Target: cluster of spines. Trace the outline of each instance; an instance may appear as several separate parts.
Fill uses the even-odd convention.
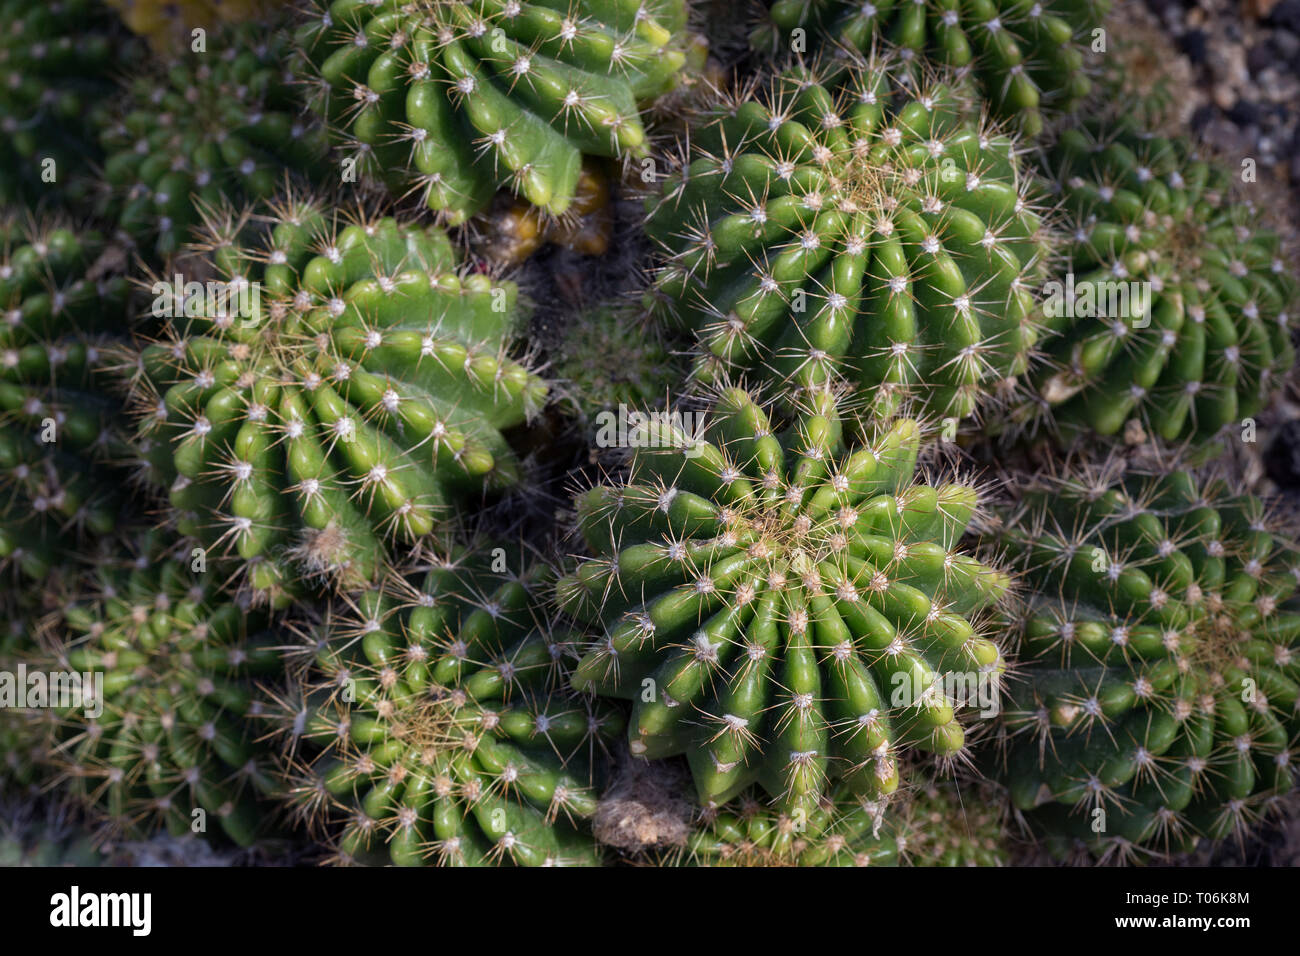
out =
[[[558,605],[576,618],[604,628],[575,670],[575,686],[635,701],[628,733],[633,754],[651,759],[685,753],[702,803],[723,803],[756,781],[788,812],[810,813],[837,779],[844,778],[850,793],[873,795],[894,791],[900,783],[899,754],[916,748],[960,760],[967,736],[959,712],[974,704],[947,678],[956,673],[997,693],[1004,660],[995,642],[983,633],[982,613],[999,601],[1009,582],[1006,576],[961,552],[957,540],[978,506],[978,490],[957,482],[922,484],[915,477],[922,430],[914,420],[859,423],[830,392],[820,392],[784,429],[773,422],[766,407],[743,389],[728,389],[698,414],[703,423],[659,413],[630,428],[627,441],[634,450],[629,476],[585,491],[577,500],[579,528],[591,557],[557,583]]]
[[[1101,855],[1180,852],[1202,837],[1218,839],[1243,835],[1276,795],[1291,788],[1300,723],[1300,674],[1297,670],[1300,614],[1294,599],[1300,571],[1292,533],[1272,520],[1260,500],[1180,470],[1121,478],[1109,467],[1036,483],[1004,514],[999,539],[1024,574],[1025,610],[1020,679],[1004,718],[1009,748],[1007,774],[1013,804],[1059,842],[1075,839]]]
[[[674,378],[675,362],[657,330],[620,303],[609,302],[587,309],[573,318],[555,348],[553,368],[560,389],[567,393],[582,416],[591,422],[601,413],[630,408],[643,409],[664,401]]]
[[[228,296],[226,308],[163,295],[164,311],[172,314],[159,342],[143,349],[135,400],[157,482],[165,483],[184,530],[247,561],[254,589],[274,596],[304,576],[321,575],[353,583],[377,579],[393,543],[415,541],[449,519],[454,505],[509,486],[519,480],[520,466],[501,432],[529,419],[545,400],[547,384],[508,354],[521,319],[517,287],[508,280],[461,270],[451,242],[441,230],[361,213],[352,218],[314,202],[293,199],[270,207],[270,231],[259,241],[249,240],[247,218],[211,217],[203,246]]]
[[[281,702],[279,722],[290,744],[289,780],[299,815],[313,823],[333,825],[337,863],[391,862],[400,865],[593,865],[600,855],[586,823],[596,810],[597,782],[611,737],[622,730],[622,717],[567,689],[572,639],[552,631],[540,616],[539,565],[521,574],[489,571],[489,566],[517,550],[501,548],[432,559],[422,571],[393,575],[382,585],[340,604],[309,641],[310,661],[292,705]]]
[[[508,187],[550,214],[563,215],[573,200],[583,156],[644,156],[649,145],[637,104],[669,89],[685,60],[680,35],[685,18],[682,0],[580,0],[567,9],[521,0],[430,0],[366,2],[334,0],[297,34],[318,90],[315,107],[352,146],[351,159],[360,171],[380,174],[395,189],[413,193],[456,225],[483,209],[499,188]]]
[[[668,325],[699,336],[697,377],[711,381],[746,372],[794,389],[846,378],[870,392],[879,412],[892,415],[914,399],[939,416],[970,416],[986,394],[1010,389],[1027,367],[1037,336],[1034,290],[1047,248],[1028,175],[1022,171],[1014,141],[971,116],[961,93],[944,81],[913,83],[885,59],[872,58],[843,67],[837,80],[800,67],[774,77],[759,97],[749,92],[714,106],[700,119],[682,167],[648,203],[647,232],[667,253],[647,303]]]

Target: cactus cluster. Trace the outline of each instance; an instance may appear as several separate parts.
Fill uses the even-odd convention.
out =
[[[327,149],[324,130],[303,116],[302,96],[289,69],[290,44],[283,36],[250,26],[216,32],[197,49],[187,45],[160,65],[133,75],[97,119],[105,160],[100,214],[141,247],[143,256],[163,258],[179,251],[202,221],[202,211],[228,201],[268,199],[281,189],[289,173],[314,181],[324,179]]]
[[[1033,290],[1046,250],[1030,187],[1012,140],[970,117],[961,91],[944,81],[915,84],[886,60],[856,60],[834,83],[800,67],[779,75],[762,88],[704,111],[683,168],[648,203],[647,232],[667,253],[648,299],[669,327],[694,331],[699,339],[697,377],[714,383],[745,372],[797,390],[844,378],[862,386],[879,412],[892,415],[913,399],[935,414],[959,418],[974,412],[980,399],[1023,374],[1037,336]]]
[[[911,418],[884,425],[856,421],[830,393],[822,392],[784,428],[777,428],[764,406],[742,389],[728,389],[693,422],[664,412],[638,423],[629,439],[635,450],[626,480],[597,485],[577,499],[578,522],[592,557],[557,583],[558,601],[571,615],[605,629],[574,671],[575,686],[634,701],[628,734],[631,752],[650,760],[685,753],[702,803],[727,801],[755,782],[779,802],[780,811],[811,813],[838,779],[852,795],[885,795],[899,787],[902,753],[924,750],[948,758],[962,753],[966,737],[959,712],[977,706],[973,686],[984,681],[995,690],[1005,662],[995,641],[982,631],[982,612],[999,601],[1009,582],[1007,576],[961,552],[958,540],[979,504],[977,489],[957,482],[928,484],[916,479],[921,430]]]
[[[298,805],[303,814],[337,821],[336,858],[347,863],[390,862],[399,865],[592,865],[601,858],[587,823],[596,810],[597,784],[610,739],[622,729],[622,716],[588,701],[566,688],[574,638],[547,626],[539,593],[545,573],[539,564],[519,573],[491,569],[516,558],[518,548],[483,548],[422,561],[427,570],[398,574],[335,611],[315,632],[307,648],[311,658],[293,706],[282,709],[296,752]]]
[[[515,283],[462,269],[445,232],[360,212],[355,216],[297,196],[270,205],[260,237],[247,215],[208,217],[204,255],[219,294],[186,297],[165,283],[155,310],[169,317],[159,340],[142,349],[134,391],[154,477],[166,486],[182,531],[243,560],[253,589],[278,602],[302,577],[321,576],[353,584],[376,579],[388,562],[391,544],[415,541],[452,518],[455,506],[517,482],[521,466],[501,432],[525,421],[546,397],[547,384],[507,352],[523,316]]]
[[[349,145],[347,158],[360,173],[372,174],[400,193],[412,193],[455,225],[484,209],[499,189],[508,188],[550,215],[563,215],[575,200],[583,157],[638,158],[649,154],[649,139],[637,105],[670,89],[686,59],[684,44],[685,9],[682,0],[576,0],[571,4],[513,0],[333,0],[297,31],[309,76],[316,81],[315,108]]]
[[[1291,787],[1300,722],[1297,718],[1300,560],[1292,534],[1272,521],[1262,501],[1180,469],[1145,476],[1113,467],[1084,470],[1037,482],[1001,515],[999,542],[1025,579],[1020,678],[1006,712],[1007,778],[1013,803],[1064,844],[1075,838],[1100,854],[1167,853],[1187,848],[1200,836],[1218,839],[1243,832],[1273,797]]]
[[[29,579],[44,580],[89,535],[106,535],[116,526],[121,496],[103,477],[111,463],[129,458],[120,400],[113,394],[107,374],[109,344],[124,323],[128,288],[115,252],[97,231],[73,229],[48,219],[12,217],[0,222],[0,435],[0,568],[12,567]]]

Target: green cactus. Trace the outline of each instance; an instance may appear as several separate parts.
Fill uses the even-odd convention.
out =
[[[1067,232],[1064,252],[1068,273],[1047,289],[1044,324],[1056,337],[1044,343],[1049,360],[1035,387],[1039,413],[1069,436],[1087,428],[1107,436],[1127,430],[1130,439],[1152,435],[1168,441],[1203,443],[1228,426],[1255,416],[1295,363],[1289,325],[1298,287],[1281,255],[1279,233],[1262,223],[1259,209],[1233,199],[1232,177],[1227,170],[1196,156],[1187,141],[1146,134],[1123,122],[1106,130],[1091,124],[1064,132],[1047,159],[1059,181]]]
[[[311,651],[313,668],[304,679],[300,701],[283,714],[298,749],[294,792],[300,816],[341,821],[336,860],[346,863],[389,862],[399,865],[594,865],[600,858],[587,823],[596,810],[595,780],[608,739],[622,731],[622,717],[566,691],[570,638],[550,632],[541,618],[537,568],[520,575],[489,572],[487,549],[466,557],[433,559],[425,572],[399,575],[349,601],[350,607],[328,619]]]
[[[870,0],[765,0],[763,15],[751,35],[751,46],[764,52],[833,50],[839,54],[868,52],[882,45],[897,46],[904,61],[921,68],[947,67],[971,74],[990,110],[998,117],[1015,122],[1024,134],[1036,137],[1043,129],[1042,109],[1065,110],[1089,92],[1090,84],[1084,65],[1084,54],[1110,5],[1109,0],[932,0]]]
[[[107,463],[128,458],[120,401],[111,392],[107,371],[112,334],[124,332],[128,283],[113,263],[116,255],[98,233],[67,228],[54,222],[12,218],[0,222],[0,380],[0,569],[12,567],[31,580],[43,580],[91,535],[107,535],[116,525],[121,502]]]
[[[576,0],[571,4],[515,0],[333,0],[297,33],[319,91],[314,108],[352,145],[357,171],[379,175],[394,191],[415,194],[455,226],[486,207],[496,190],[506,186],[554,216],[565,213],[573,199],[583,156],[644,157],[650,148],[637,106],[670,88],[685,61],[683,0]]]
[[[73,204],[87,198],[91,172],[87,164],[97,159],[88,114],[90,105],[109,91],[114,45],[126,42],[113,34],[113,16],[95,0],[53,0],[44,4],[25,0],[0,0],[0,113],[0,166],[6,173],[0,180],[0,205],[53,197]]]
[[[798,387],[818,386],[841,374],[869,389],[880,413],[892,416],[912,397],[937,414],[959,418],[971,414],[984,393],[1008,387],[1023,372],[1036,339],[1034,288],[1045,246],[1012,140],[964,119],[966,103],[945,83],[912,88],[882,60],[856,62],[836,87],[823,86],[814,72],[794,69],[772,80],[761,98],[745,93],[706,112],[694,129],[688,167],[648,201],[647,232],[668,254],[646,303],[674,330],[693,330],[702,342],[697,376],[714,384],[743,372]]]
[[[923,867],[982,867],[1003,866],[1009,864],[1009,855],[1004,835],[1002,808],[987,787],[958,788],[954,783],[932,782],[910,797],[902,814],[904,820],[897,825],[899,852],[908,865]]]
[[[149,453],[157,479],[168,484],[181,531],[247,562],[248,581],[259,594],[278,601],[304,575],[323,575],[352,584],[373,579],[385,568],[392,543],[415,541],[450,518],[454,506],[518,482],[521,467],[501,432],[525,421],[546,398],[547,385],[505,352],[523,317],[514,283],[462,272],[444,232],[365,215],[353,217],[315,202],[291,198],[270,208],[270,236],[250,240],[244,219],[209,219],[206,260],[229,296],[191,297],[184,307],[164,282],[155,310],[173,315],[159,342],[142,350],[136,391],[143,435],[155,442]]]
[[[1021,673],[1004,718],[1008,745],[1006,776],[1014,805],[1060,844],[1075,838],[1099,855],[1186,850],[1199,837],[1218,839],[1243,832],[1273,795],[1290,787],[1300,723],[1296,701],[1300,690],[1300,612],[1293,600],[1300,574],[1293,533],[1274,527],[1262,502],[1179,470],[1147,476],[1109,465],[1036,481],[1002,515],[1001,532],[991,538],[1023,570],[1027,603],[1020,649]]]
[[[766,805],[754,794],[746,794],[729,806],[706,805],[700,812],[696,831],[690,835],[686,847],[667,856],[663,862],[669,865],[763,867],[778,866],[897,866],[900,847],[884,818],[884,803],[857,797],[824,798],[810,813],[790,815]]]
[[[317,182],[324,178],[327,148],[324,131],[306,115],[305,103],[286,64],[291,53],[282,33],[262,26],[242,26],[214,33],[202,51],[189,50],[165,65],[134,76],[125,84],[120,97],[98,110],[97,120],[103,149],[105,192],[99,212],[139,245],[146,258],[165,258],[181,249],[201,221],[201,208],[218,206],[223,198],[238,200],[269,199],[282,187],[287,170]]]
[[[254,741],[250,719],[258,713],[252,681],[279,673],[278,640],[260,616],[220,595],[221,572],[214,566],[195,574],[195,559],[183,546],[172,553],[159,538],[141,534],[132,545],[133,559],[102,563],[88,575],[83,595],[73,597],[63,617],[68,641],[34,664],[48,671],[95,675],[90,699],[51,701],[58,724],[48,768],[60,793],[77,802],[122,837],[147,837],[163,827],[174,835],[220,830],[242,847],[253,843],[267,816],[267,805],[258,802],[274,790],[270,761]]]
[[[627,482],[599,485],[577,498],[579,528],[593,557],[556,584],[561,608],[606,630],[574,671],[576,687],[635,700],[628,733],[633,754],[652,759],[686,753],[701,803],[723,803],[756,781],[778,802],[778,812],[811,814],[834,779],[844,778],[850,793],[874,796],[899,786],[899,755],[915,749],[950,757],[962,753],[966,735],[957,711],[975,703],[950,677],[995,690],[1004,664],[999,649],[981,630],[980,612],[996,602],[1009,583],[1005,575],[957,551],[957,542],[979,503],[976,489],[960,483],[920,484],[914,474],[922,437],[916,421],[905,419],[878,428],[847,417],[830,393],[821,393],[787,429],[777,431],[764,408],[746,391],[731,388],[703,413],[704,429],[686,428],[686,419],[646,418],[627,437],[634,450]]]
[[[7,802],[0,805],[0,868],[15,867],[58,867],[67,866],[86,867],[102,865],[103,858],[92,837],[78,826],[72,814],[60,808],[45,808],[38,810],[25,803],[11,805]]]
[[[584,311],[571,320],[556,348],[553,369],[579,413],[590,421],[599,413],[623,406],[644,407],[663,401],[674,378],[673,359],[655,330],[638,321],[618,304],[604,304]]]

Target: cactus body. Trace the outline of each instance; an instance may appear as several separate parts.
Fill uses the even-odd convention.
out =
[[[637,323],[627,311],[616,304],[605,304],[585,311],[572,319],[556,349],[554,368],[557,378],[564,382],[579,412],[589,421],[602,412],[620,408],[645,408],[663,400],[674,378],[673,362],[655,330]]]
[[[1109,4],[1108,0],[1050,0],[1046,3],[1017,0],[885,0],[867,3],[837,0],[767,0],[764,15],[751,36],[751,45],[762,51],[835,49],[865,53],[882,44],[896,45],[909,64],[955,68],[972,74],[984,99],[997,116],[1014,122],[1029,136],[1037,135],[1043,128],[1043,108],[1066,109],[1089,91],[1091,85],[1084,69],[1084,51]]]
[[[165,288],[159,300],[173,315],[162,341],[143,350],[138,402],[158,479],[167,483],[184,532],[245,560],[254,589],[272,596],[303,574],[321,574],[351,582],[372,580],[383,568],[392,543],[419,539],[449,519],[456,504],[517,482],[520,467],[501,431],[524,422],[546,397],[546,384],[505,352],[521,319],[515,284],[480,274],[460,275],[450,242],[440,229],[367,218],[349,224],[312,202],[291,201],[273,208],[273,228],[262,244],[239,237],[241,223],[214,224],[212,264],[229,296],[184,304]]]
[[[485,553],[452,561],[440,559],[425,573],[398,577],[356,598],[353,609],[327,623],[305,690],[301,737],[312,774],[299,793],[307,802],[320,801],[345,818],[337,845],[339,861],[450,866],[595,864],[600,858],[586,824],[597,808],[593,777],[609,737],[623,729],[620,715],[597,709],[565,688],[572,646],[546,630],[539,617],[536,571],[517,576],[488,572]]]
[[[775,78],[763,98],[743,96],[706,113],[694,132],[689,166],[648,202],[647,231],[668,253],[649,301],[671,328],[696,331],[704,358],[696,374],[713,382],[741,372],[799,387],[817,386],[841,374],[869,389],[879,412],[893,415],[908,398],[920,399],[935,413],[958,418],[972,413],[982,395],[1024,371],[1035,338],[1032,289],[1044,247],[1011,141],[964,120],[961,98],[944,83],[909,92],[887,65],[874,61],[858,63],[839,86],[823,86],[811,72],[792,71]]]
[[[1078,838],[1097,853],[1182,850],[1201,837],[1220,838],[1245,830],[1271,796],[1290,787],[1298,731],[1300,612],[1290,602],[1300,580],[1300,562],[1285,533],[1273,528],[1259,499],[1229,493],[1186,472],[1119,478],[1100,471],[1038,483],[1006,514],[1000,542],[1024,571],[1028,604],[1020,656],[1024,669],[1005,716],[1010,742],[1007,773],[1013,804],[1056,838]]]
[[[289,47],[278,33],[259,27],[225,29],[208,37],[202,52],[185,48],[163,66],[129,79],[116,102],[102,110],[98,119],[105,156],[104,176],[106,188],[101,213],[139,245],[145,257],[165,257],[178,251],[201,221],[201,208],[218,206],[224,197],[234,201],[268,199],[283,187],[286,170],[318,182],[324,175],[327,148],[324,131],[306,115],[304,102],[288,69]]]
[[[615,0],[580,0],[571,6],[499,0],[384,0],[380,4],[335,0],[299,31],[299,39],[320,82],[319,111],[357,147],[352,158],[361,172],[379,173],[395,191],[413,193],[455,225],[486,207],[495,191],[507,186],[541,209],[559,216],[573,202],[583,156],[645,156],[649,148],[637,105],[669,89],[686,58],[681,49],[685,10],[680,0],[633,4]]]
[[[980,633],[979,612],[996,601],[1008,584],[1006,577],[956,550],[957,540],[977,505],[977,492],[963,484],[923,485],[913,479],[922,434],[913,420],[900,420],[857,445],[831,396],[823,394],[788,429],[776,433],[766,411],[746,392],[733,388],[704,413],[704,432],[689,435],[673,420],[649,419],[628,437],[636,451],[627,483],[597,486],[577,499],[580,527],[593,557],[557,584],[561,606],[579,618],[602,624],[606,635],[592,646],[574,673],[577,687],[635,700],[628,734],[632,753],[651,759],[686,753],[702,803],[723,803],[756,781],[777,801],[779,811],[812,813],[834,779],[844,778],[851,793],[875,795],[899,786],[899,753],[913,748],[950,756],[963,749],[966,734],[957,712],[974,699],[957,700],[951,674],[996,685],[1003,663],[996,643]]]
[[[1186,141],[1147,135],[1121,123],[1108,132],[1086,127],[1064,132],[1049,158],[1060,181],[1067,231],[1065,250],[1069,272],[1051,287],[1044,305],[1044,325],[1057,335],[1045,344],[1050,362],[1037,382],[1037,398],[1065,432],[1089,429],[1104,434],[1151,435],[1169,441],[1203,443],[1225,427],[1255,416],[1295,362],[1290,327],[1297,286],[1281,255],[1279,235],[1261,222],[1259,211],[1234,200],[1228,171],[1195,156]]]

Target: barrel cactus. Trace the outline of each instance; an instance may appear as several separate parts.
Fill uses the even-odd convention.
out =
[[[650,145],[637,106],[670,89],[685,60],[683,0],[578,0],[570,6],[512,0],[335,0],[319,9],[297,34],[318,93],[314,106],[353,148],[349,157],[357,171],[380,176],[394,191],[416,195],[454,226],[485,208],[496,191],[506,186],[549,215],[564,215],[574,200],[583,157],[645,157]]]
[[[206,39],[201,51],[187,44],[155,68],[142,71],[127,81],[118,98],[99,110],[100,141],[106,156],[101,214],[139,245],[146,258],[163,258],[178,251],[201,223],[201,208],[219,205],[223,198],[237,200],[268,199],[283,187],[287,170],[316,181],[324,179],[327,147],[323,129],[306,115],[304,99],[288,69],[290,47],[283,34],[256,26],[220,30]]]
[[[957,542],[979,504],[977,490],[959,482],[925,485],[915,475],[923,435],[909,418],[878,427],[848,416],[830,393],[821,393],[786,428],[778,429],[763,406],[744,390],[728,389],[693,422],[666,412],[634,421],[625,440],[634,450],[627,480],[597,485],[577,498],[578,526],[592,556],[556,584],[560,606],[603,630],[574,671],[577,688],[634,700],[628,735],[632,753],[650,759],[686,754],[701,804],[723,803],[758,782],[782,813],[812,815],[834,780],[844,780],[848,795],[887,795],[900,783],[900,755],[917,749],[950,758],[963,754],[967,734],[958,711],[995,713],[1003,659],[995,641],[983,632],[981,613],[996,603],[1010,583],[1004,574],[962,553]]]
[[[415,541],[450,519],[455,506],[518,482],[521,466],[501,432],[525,421],[546,398],[547,385],[506,351],[523,317],[515,283],[463,271],[444,232],[292,197],[269,207],[269,234],[255,235],[246,217],[209,217],[203,262],[220,280],[191,291],[161,282],[154,312],[170,316],[159,340],[141,353],[135,390],[154,475],[168,486],[181,531],[245,561],[248,582],[259,595],[278,601],[304,577],[323,576],[350,584],[373,580],[386,568],[394,544]]]
[[[648,200],[647,232],[667,253],[647,302],[670,328],[694,332],[701,339],[697,376],[713,383],[743,373],[806,389],[843,375],[868,389],[882,414],[894,414],[911,398],[933,413],[958,418],[971,414],[985,393],[1008,389],[1024,371],[1036,339],[1034,296],[1045,247],[1028,175],[1021,171],[1014,141],[966,118],[967,103],[946,81],[919,88],[893,72],[888,61],[856,61],[846,79],[824,86],[815,72],[796,68],[773,79],[757,96],[747,91],[704,112],[693,134],[687,165]]]
[[[96,231],[73,229],[51,220],[13,218],[0,221],[0,380],[0,568],[11,567],[32,580],[44,580],[92,535],[105,535],[115,528],[120,502],[110,463],[128,458],[120,400],[113,394],[109,373],[111,342],[121,335],[126,319],[128,290],[111,247]]]
[[[1148,476],[1110,466],[1039,479],[1003,515],[997,543],[1023,572],[1027,605],[1020,648],[1021,678],[1004,713],[1007,742],[1006,775],[1013,803],[1060,848],[1076,840],[1100,856],[1176,852],[1204,837],[1215,839],[1244,832],[1273,796],[1291,786],[1298,719],[1300,610],[1294,600],[1300,574],[1294,534],[1274,524],[1261,501],[1180,469]]]
[[[764,12],[751,35],[751,45],[763,52],[832,50],[865,53],[879,46],[896,45],[906,61],[919,67],[949,67],[971,74],[990,109],[999,117],[1015,122],[1025,134],[1033,136],[1042,131],[1044,109],[1063,110],[1074,104],[1092,88],[1084,67],[1085,53],[1098,37],[1109,0],[916,0],[764,0]]]
[[[514,562],[517,548],[432,558],[425,570],[392,576],[384,585],[355,595],[319,629],[301,694],[283,716],[296,750],[293,792],[300,814],[338,822],[337,862],[465,866],[595,864],[600,857],[587,822],[596,810],[596,781],[610,737],[623,729],[621,715],[594,706],[565,687],[573,649],[570,638],[547,628],[538,595],[540,566],[522,573],[491,571],[494,562]]]
[[[1139,440],[1147,436],[1201,445],[1225,428],[1255,417],[1295,363],[1290,326],[1298,286],[1282,254],[1280,235],[1249,202],[1236,201],[1229,170],[1197,156],[1186,140],[1146,134],[1123,121],[1105,127],[1089,124],[1064,132],[1047,159],[1059,185],[1066,226],[1066,274],[1049,286],[1043,323],[1055,336],[1044,344],[1048,360],[1037,382],[1036,399],[1045,419],[1068,436],[1087,430]]]
[[[38,665],[47,671],[82,675],[82,698],[50,701],[57,723],[48,771],[59,790],[123,837],[146,837],[163,829],[173,834],[222,832],[239,845],[249,846],[263,830],[270,806],[261,802],[275,787],[270,758],[255,743],[251,719],[258,711],[253,681],[273,676],[280,670],[279,640],[259,615],[221,595],[222,570],[151,534],[139,534],[131,544],[131,558],[99,563],[69,600],[60,628],[67,637]]]

